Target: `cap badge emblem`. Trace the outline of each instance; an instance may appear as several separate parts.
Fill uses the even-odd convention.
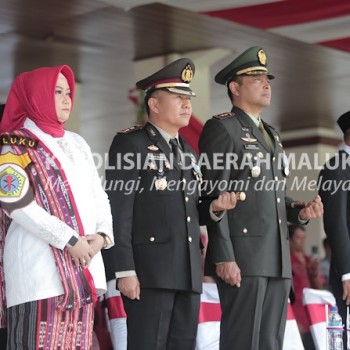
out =
[[[181,75],[181,79],[185,82],[188,83],[192,81],[193,77],[193,71],[191,65],[188,64],[183,70]]]
[[[263,49],[261,49],[259,50],[257,55],[258,55],[259,62],[263,65],[266,65],[267,63],[267,58],[265,53]]]

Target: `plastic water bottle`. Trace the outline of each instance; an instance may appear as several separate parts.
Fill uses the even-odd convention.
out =
[[[338,310],[337,306],[331,306],[331,307],[328,318],[328,324],[327,328],[328,332],[328,350],[343,350],[343,330],[342,319],[338,312]]]

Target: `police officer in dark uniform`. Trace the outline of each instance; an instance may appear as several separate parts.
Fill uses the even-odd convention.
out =
[[[203,177],[197,162],[197,155],[177,132],[180,128],[188,125],[192,112],[191,97],[195,95],[189,85],[195,70],[193,62],[183,57],[137,83],[137,87],[146,91],[145,102],[150,121],[144,126],[133,127],[118,133],[115,137],[109,151],[109,168],[106,172],[107,188],[111,204],[114,223],[114,232],[116,243],[114,249],[104,254],[108,281],[117,277],[117,286],[121,293],[127,315],[128,350],[193,350],[195,346],[200,298],[202,287],[202,271],[199,223],[203,224],[220,220],[225,210],[233,208],[236,203],[235,193],[223,193],[212,202],[206,201],[199,203],[199,186]]]
[[[350,179],[350,110],[339,117],[337,122],[344,135],[344,142],[335,156],[328,161],[320,172],[319,181],[319,193],[324,204],[324,215],[323,220],[325,232],[329,241],[332,253],[331,258],[329,283],[336,300],[339,311],[344,323],[346,322],[347,310],[347,305],[350,305],[350,186],[349,188]],[[343,347],[347,350],[347,332],[343,332],[344,338]]]
[[[220,350],[242,349],[247,350],[281,350],[282,346],[286,321],[287,303],[291,282],[291,266],[288,239],[287,221],[297,222],[320,216],[322,212],[322,204],[319,196],[307,204],[294,202],[285,197],[285,179],[289,174],[288,166],[283,157],[283,149],[278,132],[259,117],[262,110],[270,104],[271,93],[270,80],[274,78],[268,70],[266,52],[260,47],[252,47],[244,52],[215,76],[215,82],[227,86],[230,99],[233,105],[232,111],[215,116],[206,123],[199,141],[200,151],[206,153],[211,167],[203,169],[204,177],[213,184],[226,183],[228,191],[246,190],[246,200],[237,204],[236,208],[228,213],[217,226],[208,225],[209,243],[206,260],[216,273],[222,312],[220,342]],[[226,159],[234,160],[219,169],[215,168],[215,158],[219,155],[226,155]],[[304,208],[298,209],[300,203]],[[210,195],[216,194],[214,189]]]

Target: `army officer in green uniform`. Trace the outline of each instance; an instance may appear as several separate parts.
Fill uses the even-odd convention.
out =
[[[241,190],[237,186],[243,186],[246,192],[246,200],[237,204],[236,208],[228,213],[217,226],[208,225],[209,239],[207,260],[211,265],[216,275],[222,311],[220,345],[221,350],[241,349],[246,350],[281,350],[282,346],[286,321],[287,302],[291,283],[291,266],[288,239],[287,220],[293,222],[305,222],[322,214],[323,208],[319,196],[310,202],[302,209],[297,209],[296,203],[285,197],[285,177],[289,175],[289,169],[284,161],[282,144],[277,131],[261,119],[261,111],[270,105],[271,93],[270,80],[274,78],[267,69],[267,59],[265,51],[259,47],[252,47],[244,52],[216,75],[215,82],[227,86],[229,96],[233,106],[232,111],[215,116],[206,123],[199,142],[200,151],[206,154],[210,162],[210,166],[203,169],[204,177],[213,184],[228,184],[227,190]],[[235,156],[235,162],[219,168],[215,168],[215,157],[220,154]],[[216,195],[215,189],[210,195]]]

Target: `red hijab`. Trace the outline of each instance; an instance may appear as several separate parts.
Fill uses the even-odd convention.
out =
[[[66,65],[55,67],[45,67],[22,73],[18,75],[12,85],[7,99],[3,117],[0,124],[0,132],[7,132],[21,128],[24,122],[27,117],[33,121],[42,131],[54,137],[62,137],[64,134],[64,123],[59,121],[57,117],[55,102],[55,91],[59,73],[63,74],[67,80],[71,93],[72,106],[74,100],[75,80],[73,72],[70,67]]]

